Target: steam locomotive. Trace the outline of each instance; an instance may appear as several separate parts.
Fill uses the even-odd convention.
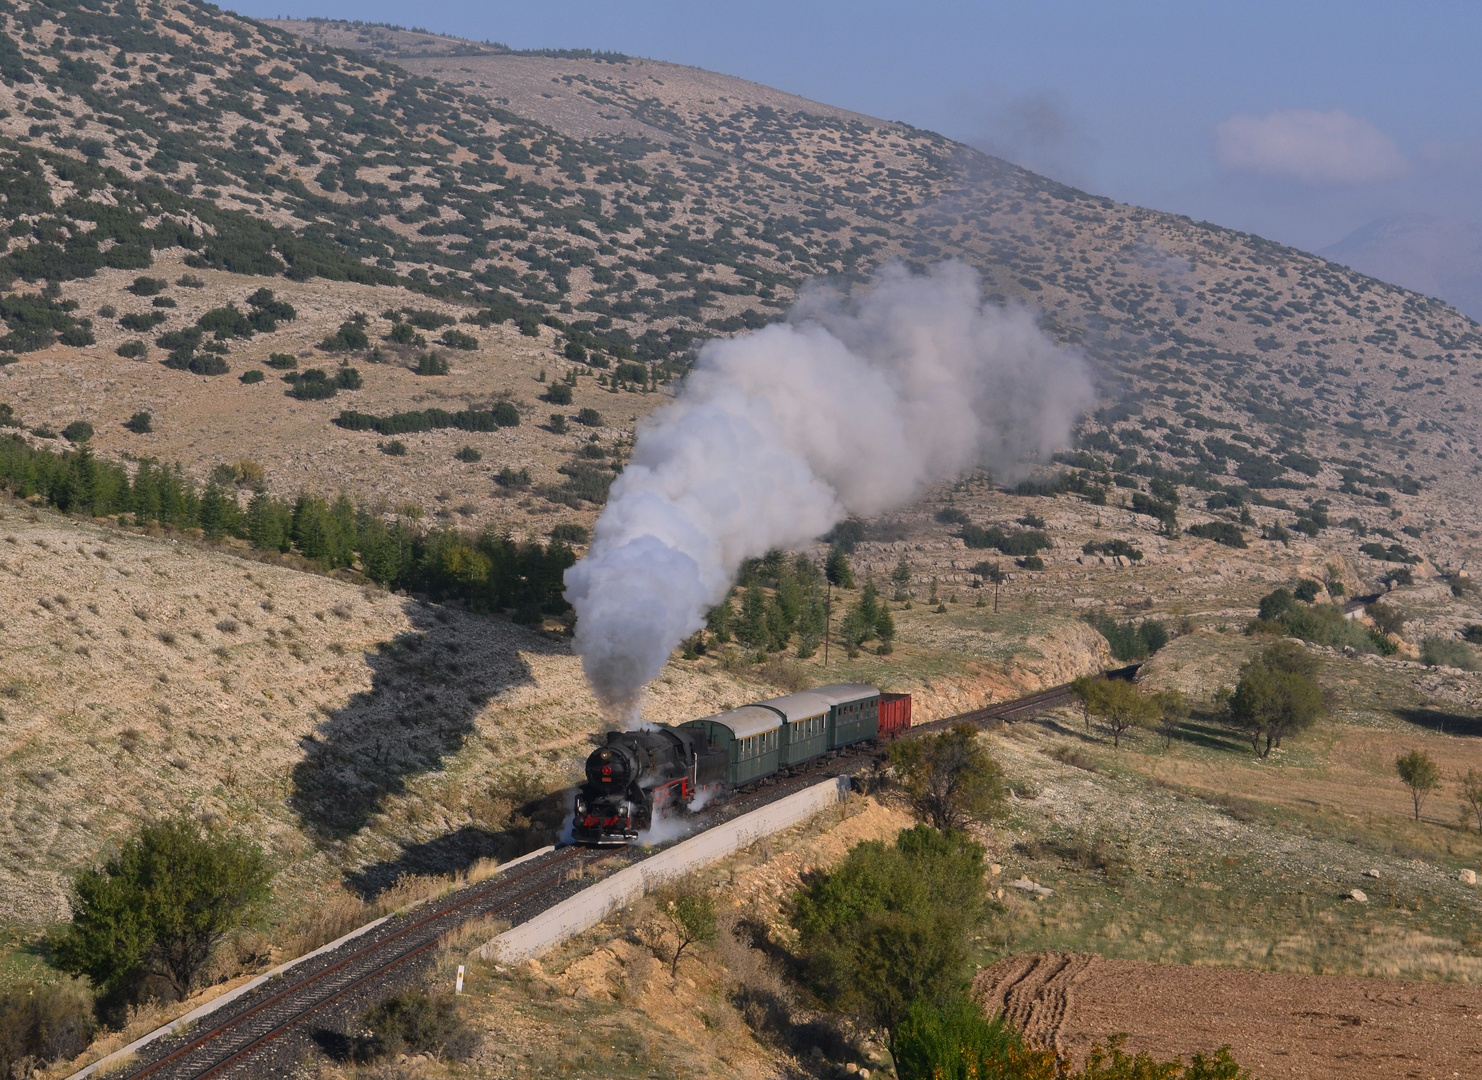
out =
[[[577,843],[612,845],[634,842],[660,817],[697,808],[727,790],[743,788],[776,773],[866,740],[895,737],[910,726],[910,695],[886,694],[867,684],[842,683],[826,686],[744,706],[675,726],[655,725],[642,730],[608,733],[606,743],[592,752],[586,763],[586,780],[575,797],[573,839]]]

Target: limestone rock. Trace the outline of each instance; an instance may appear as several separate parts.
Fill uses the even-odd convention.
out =
[[[1368,899],[1367,895],[1362,890],[1354,889],[1348,895],[1349,898],[1359,903],[1367,903]]]

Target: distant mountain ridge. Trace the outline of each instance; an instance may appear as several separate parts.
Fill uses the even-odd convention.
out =
[[[1369,275],[1427,295],[1440,297],[1474,319],[1482,319],[1482,223],[1425,215],[1405,215],[1372,221],[1319,253],[1324,256]]]

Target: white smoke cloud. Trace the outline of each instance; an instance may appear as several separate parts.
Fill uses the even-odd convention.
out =
[[[1411,167],[1392,139],[1368,121],[1338,109],[1326,112],[1296,109],[1273,112],[1265,116],[1237,115],[1216,126],[1215,154],[1225,168],[1300,179],[1309,183],[1368,183],[1406,175]]]
[[[847,297],[820,287],[806,290],[786,323],[706,345],[676,400],[642,422],[630,464],[614,484],[587,556],[566,572],[567,596],[578,614],[575,644],[588,678],[602,704],[634,721],[642,688],[661,672],[675,646],[702,626],[704,611],[723,599],[743,559],[808,542],[850,513],[868,517],[908,502],[928,483],[982,464],[1003,475],[1064,445],[1076,416],[1094,400],[1090,379],[1081,357],[1047,338],[1027,308],[986,305],[977,273],[953,261],[916,276],[896,264],[883,269],[872,286]]]

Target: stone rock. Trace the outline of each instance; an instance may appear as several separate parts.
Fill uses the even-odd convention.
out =
[[[1010,883],[1009,887],[1019,889],[1037,895],[1046,897],[1054,894],[1052,890],[1025,877],[1021,878]]]
[[[1354,889],[1348,895],[1349,898],[1360,903],[1367,903],[1368,897],[1362,890]]]
[[[1477,871],[1470,869],[1463,869],[1459,874],[1459,881],[1465,884],[1472,885],[1477,884]]]
[[[845,1067],[845,1072],[848,1074],[853,1075],[860,1072],[859,1066],[853,1062],[849,1062]]]
[[[992,863],[989,867],[990,876],[997,876],[1002,873],[1004,867],[1000,864]]]
[[[1381,877],[1381,873],[1378,869],[1372,868],[1364,871],[1364,876],[1377,879]]]

